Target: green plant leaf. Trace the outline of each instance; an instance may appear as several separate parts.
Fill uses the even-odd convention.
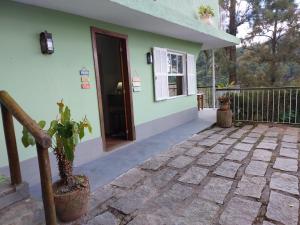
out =
[[[42,120],[43,121],[39,121],[38,124],[39,125],[41,129],[45,129],[44,128],[46,125],[46,121]]]
[[[84,127],[82,123],[81,123],[79,127],[79,136],[80,140],[84,137],[85,133],[84,131]]]
[[[72,140],[73,139],[63,139],[64,152],[66,157],[69,161],[73,161],[74,159],[74,146]]]
[[[57,120],[53,120],[52,122],[51,120],[50,126],[47,132],[52,138],[53,136],[57,131],[58,121]]]
[[[66,106],[64,111],[62,115],[62,120],[65,122],[69,122],[71,117],[71,113],[69,108],[70,107]]]
[[[34,137],[33,137],[25,127],[23,127],[22,136],[21,141],[22,139],[22,143],[26,149],[28,147],[31,145],[32,145],[32,146],[36,144],[35,141]]]

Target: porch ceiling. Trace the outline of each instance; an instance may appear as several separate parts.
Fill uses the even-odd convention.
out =
[[[171,12],[171,9],[164,8],[160,5],[152,2],[146,2],[146,5],[152,4],[153,8],[149,7],[150,11],[143,7],[144,1],[138,3],[135,0],[135,4],[130,6],[123,4],[122,1],[114,0],[63,0],[65,1],[57,0],[14,0],[17,2],[38,6],[65,12],[106,22],[130,28],[141,30],[171,37],[203,44],[201,48],[204,49],[214,49],[239,44],[239,40],[236,38],[214,27],[202,23],[195,19],[193,20],[182,15],[178,15],[178,12]]]

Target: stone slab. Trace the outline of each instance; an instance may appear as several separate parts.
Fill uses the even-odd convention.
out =
[[[279,190],[292,194],[299,195],[298,178],[295,176],[290,175],[288,174],[276,172],[275,171],[272,175],[270,184],[270,188],[272,189]]]
[[[99,215],[94,218],[87,223],[87,225],[119,225],[120,221],[111,213],[110,212],[106,212],[104,213]]]
[[[295,198],[288,196],[272,191],[271,191],[269,203],[267,208],[267,212],[266,214],[267,218],[280,222],[287,225],[297,225],[298,223],[298,219],[299,201]]]
[[[298,148],[298,144],[294,143],[285,142],[281,142],[281,146],[285,148]]]
[[[149,170],[157,170],[161,167],[166,164],[166,163],[170,158],[171,157],[163,156],[156,156],[158,157],[154,157],[144,162],[141,166],[142,169]]]
[[[213,224],[214,219],[216,218],[219,210],[219,206],[211,202],[202,199],[196,198],[198,199],[193,200],[191,204],[185,208],[182,214],[181,215],[184,219],[183,223],[180,221],[175,221],[172,223],[166,223],[166,224],[167,225],[208,225]],[[165,225],[165,224],[160,224],[161,225]]]
[[[247,167],[246,166],[245,174],[257,176],[264,176],[266,172],[268,165],[268,163],[260,161],[251,161]]]
[[[160,189],[167,185],[178,173],[177,171],[170,168],[166,168],[159,171],[145,181],[145,182],[149,182],[154,185],[153,186],[158,188],[159,189]]]
[[[173,210],[181,204],[182,202],[183,201],[190,197],[193,193],[194,192],[192,187],[190,187],[180,184],[176,183],[169,189],[161,195],[156,198],[155,201],[156,204],[161,207],[165,207],[169,208]]]
[[[298,159],[299,153],[298,149],[292,148],[286,148],[282,147],[280,150],[280,155],[283,156],[291,158]]]
[[[261,136],[261,134],[260,133],[256,133],[252,132],[254,133],[250,133],[249,132],[248,137],[260,138]]]
[[[214,139],[219,141],[223,139],[225,136],[226,135],[218,134],[214,134],[210,136],[209,137],[209,138]]]
[[[169,161],[168,166],[174,167],[177,168],[183,168],[188,165],[194,161],[194,158],[189,157],[180,155],[181,156],[179,156],[170,162]]]
[[[237,151],[235,150],[233,151],[228,155],[224,158],[230,160],[239,161],[239,162],[244,160],[248,155],[250,153],[242,151]]]
[[[230,147],[230,145],[221,144],[217,144],[217,145],[213,147],[213,148],[209,150],[209,152],[218,154],[222,154],[226,153],[226,152]]]
[[[269,131],[265,133],[265,136],[270,137],[277,137],[279,134],[279,132],[275,131]]]
[[[205,151],[205,149],[199,146],[198,147],[194,147],[189,150],[186,152],[185,151],[185,155],[191,156],[194,157],[198,156],[198,155],[204,151]]]
[[[278,144],[266,142],[262,142],[256,147],[260,149],[275,150]]]
[[[272,152],[268,151],[269,150],[256,149],[253,154],[252,160],[256,160],[269,162],[270,161],[272,156]]]
[[[259,199],[261,196],[262,191],[266,184],[266,178],[262,177],[249,177],[244,175],[241,180],[238,184],[237,188],[235,193],[239,195],[250,197],[253,197]]]
[[[230,138],[226,138],[224,139],[219,143],[230,145],[234,144],[237,140],[238,139]]]
[[[221,176],[230,178],[234,178],[237,172],[237,171],[241,165],[241,164],[229,161],[225,161],[219,166],[218,166],[214,172],[214,174]]]
[[[203,146],[210,147],[214,145],[218,142],[218,140],[210,138],[206,138],[208,139],[205,139],[201,141],[198,142],[199,147],[200,146]]]
[[[282,141],[287,142],[293,143],[297,143],[298,141],[298,136],[294,135],[285,135],[282,137]]]
[[[234,148],[235,149],[243,151],[245,151],[249,152],[253,146],[253,144],[239,143],[235,145]]]
[[[223,154],[217,154],[207,153],[201,157],[197,162],[197,164],[204,166],[212,166],[216,164],[223,156]]]
[[[120,187],[129,188],[131,187],[142,179],[147,175],[147,173],[137,168],[133,168],[124,174],[115,179],[111,184]]]
[[[262,225],[274,225],[276,224],[266,221],[264,221]]]
[[[276,144],[278,141],[278,139],[273,137],[264,137],[262,141],[263,142],[268,143],[272,143]]]
[[[209,182],[208,182],[200,193],[199,196],[204,199],[216,202],[216,203],[223,204],[224,202],[224,200],[230,189],[233,182],[222,178],[211,178]]]
[[[298,168],[298,161],[295,159],[289,159],[285,158],[277,157],[275,162],[273,166],[273,168],[278,169],[284,171],[297,172]]]
[[[178,179],[178,181],[191,184],[200,184],[201,181],[205,178],[209,171],[208,169],[201,168],[193,166],[194,167],[192,167]]]
[[[259,210],[261,206],[261,203],[249,200],[243,199],[237,197],[233,197],[229,202],[227,206],[221,216],[220,219],[219,223],[222,225],[252,225],[253,222],[258,214]]]
[[[244,143],[255,144],[258,140],[258,138],[252,137],[246,137],[241,141]]]
[[[187,150],[186,148],[182,148],[177,146],[175,146],[173,147],[167,151],[160,154],[157,156],[163,156],[167,157],[172,158],[176,156],[180,155],[186,152]]]

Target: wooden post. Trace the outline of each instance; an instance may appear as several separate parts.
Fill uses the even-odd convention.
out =
[[[13,120],[12,114],[4,107],[6,106],[1,105],[2,116],[4,132],[6,144],[10,172],[11,180],[11,184],[13,185],[17,185],[22,183],[22,179],[21,175],[19,159],[17,147],[15,134]]]
[[[56,215],[54,202],[52,186],[51,168],[50,163],[48,151],[49,150],[44,148],[39,144],[37,142],[37,150],[38,158],[40,173],[41,183],[42,195],[44,207],[46,224],[49,225],[56,225]]]

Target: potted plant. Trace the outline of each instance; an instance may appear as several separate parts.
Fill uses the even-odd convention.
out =
[[[62,102],[57,103],[59,108],[59,116],[50,123],[50,127],[45,131],[53,138],[52,145],[52,149],[57,161],[60,179],[53,184],[54,199],[57,215],[60,220],[64,222],[68,222],[77,219],[86,213],[90,191],[89,179],[83,175],[73,175],[73,168],[74,154],[76,147],[79,142],[85,135],[85,128],[91,133],[92,131],[91,125],[86,117],[81,121],[77,122],[72,119],[69,107],[64,105],[63,100]],[[25,147],[35,144],[34,138],[31,135],[24,127],[23,129],[22,142]],[[39,121],[39,125],[43,130],[46,125],[46,121]]]
[[[223,95],[224,96],[220,96],[218,99],[219,103],[219,108],[221,111],[225,111],[230,110],[230,100],[229,96]]]
[[[211,17],[213,17],[215,15],[213,9],[208,5],[203,5],[198,8],[198,12],[200,19],[204,21],[206,24],[210,24],[211,25],[213,23],[211,19]]]

